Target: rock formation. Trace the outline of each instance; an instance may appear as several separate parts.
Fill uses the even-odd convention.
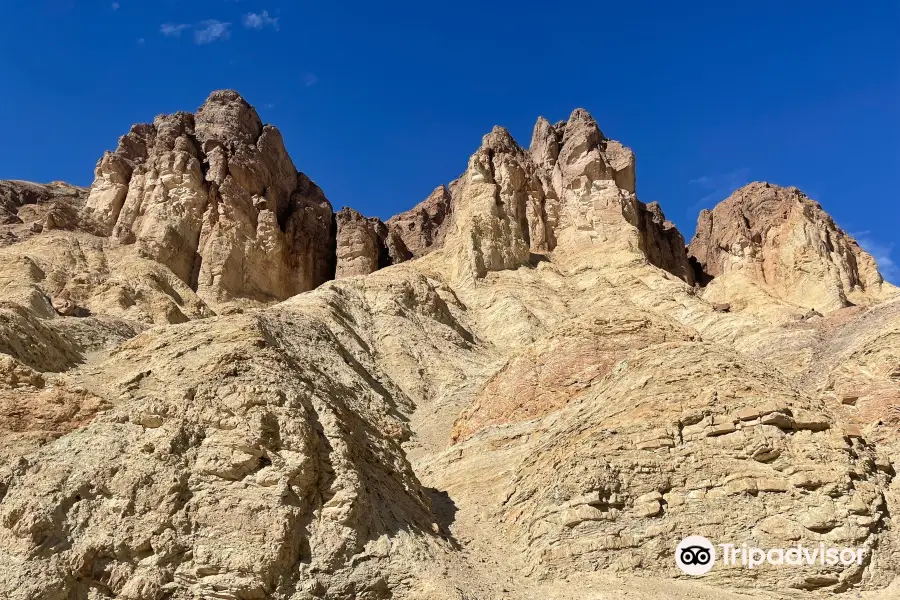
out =
[[[355,210],[345,207],[336,214],[337,231],[336,262],[336,279],[352,276],[369,274],[381,268],[408,260],[413,256],[404,243],[403,239],[394,231],[377,218],[367,218]]]
[[[214,92],[196,114],[179,113],[157,117],[153,124],[137,125],[121,139],[115,152],[107,152],[98,164],[85,210],[105,232],[126,243],[136,243],[142,255],[164,265],[211,303],[245,299],[259,301],[282,300],[297,293],[312,289],[333,276],[334,260],[331,207],[321,190],[294,167],[277,128],[262,124],[255,110],[234,91]]]
[[[390,231],[395,232],[413,257],[420,257],[435,249],[442,247],[452,210],[450,193],[446,186],[439,186],[427,198],[410,210],[391,217],[386,224]]]
[[[477,277],[484,277],[487,272],[517,267],[529,263],[532,254],[554,253],[574,269],[600,262],[645,260],[693,284],[694,276],[685,252],[683,238],[655,204],[645,205],[635,196],[635,163],[633,153],[619,143],[605,137],[590,114],[578,108],[567,121],[552,125],[541,117],[535,125],[530,151],[523,150],[504,128],[496,128],[483,139],[482,146],[470,159],[469,168],[452,189],[453,216],[448,235],[456,252],[466,249],[468,270]]]
[[[860,248],[854,239],[838,227],[820,205],[795,188],[783,188],[766,183],[756,182],[741,188],[710,211],[705,209],[699,216],[696,233],[689,246],[689,253],[705,277],[714,279],[718,297],[728,297],[727,288],[735,281],[746,281],[763,288],[774,297],[796,305],[825,312],[853,304],[870,304],[884,298],[892,286],[885,284],[872,257]]]
[[[556,125],[539,118],[528,151],[499,126],[483,138],[461,177],[411,210],[383,222],[346,208],[335,214],[321,189],[295,169],[278,134],[235,92],[215,92],[196,114],[175,113],[135,127],[100,162],[90,192],[67,186],[0,182],[0,201],[7,215],[0,252],[0,597],[15,600],[362,599],[585,599],[678,597],[705,600],[794,597],[812,599],[845,592],[872,600],[895,598],[900,587],[900,411],[900,298],[867,255],[819,207],[796,191],[753,184],[703,215],[689,251],[658,205],[637,199],[634,153],[606,137],[583,109]],[[863,547],[865,560],[851,565],[714,569],[700,581],[675,569],[674,548],[688,534],[703,535],[717,543]]]
[[[83,205],[87,195],[87,190],[61,182],[55,182],[45,185],[21,181],[0,181],[0,246],[12,244],[45,230],[64,229],[75,229],[79,224],[79,210]]]

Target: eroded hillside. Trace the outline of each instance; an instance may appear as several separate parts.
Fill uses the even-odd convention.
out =
[[[900,444],[900,300],[869,256],[817,205],[794,189],[752,183],[700,218],[690,247],[658,206],[638,200],[633,152],[607,137],[583,109],[556,125],[539,118],[528,150],[499,126],[485,136],[460,177],[408,211],[384,222],[347,209],[335,212],[321,189],[295,168],[278,134],[236,92],[215,92],[196,114],[177,113],[134,128],[99,163],[90,191],[59,184],[0,183],[0,442],[0,595],[17,600],[235,598],[416,598],[465,600],[499,598],[729,598],[852,592],[889,599],[900,583],[900,482],[895,478]],[[700,580],[682,574],[673,563],[675,544],[690,533],[772,547],[825,544],[868,548],[863,565],[716,570]]]

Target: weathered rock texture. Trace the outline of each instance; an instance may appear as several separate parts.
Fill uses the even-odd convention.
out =
[[[170,268],[179,278],[211,303],[240,299],[259,301],[280,300],[315,287],[333,276],[334,259],[331,206],[320,189],[294,167],[277,129],[261,122],[255,110],[234,91],[214,92],[196,114],[179,113],[157,117],[153,124],[137,125],[120,140],[117,151],[106,153],[97,166],[85,212],[105,231],[124,243],[135,243],[143,255]]]
[[[451,196],[446,186],[439,186],[428,197],[409,211],[391,217],[386,223],[387,227],[399,237],[412,256],[419,257],[443,246],[444,239],[452,211]]]
[[[453,187],[452,198],[453,215],[448,235],[451,252],[465,252],[464,270],[478,279],[489,272],[517,267],[530,263],[533,254],[543,255],[551,251],[574,269],[606,262],[645,260],[691,283],[695,280],[685,252],[683,239],[671,223],[667,222],[657,204],[646,206],[635,195],[635,165],[633,153],[619,143],[606,138],[587,111],[578,109],[564,122],[553,125],[541,117],[535,125],[530,151],[523,150],[504,128],[496,128],[483,139],[482,146],[470,159],[469,168]]]
[[[604,378],[632,351],[668,341],[687,340],[698,337],[693,331],[652,313],[615,307],[600,308],[591,313],[563,323],[513,355],[509,360],[487,383],[471,405],[460,415],[451,434],[453,441],[459,441],[492,424],[523,421],[551,413],[565,406],[568,401]]]
[[[352,276],[369,274],[377,270],[412,258],[412,253],[408,250],[401,237],[377,218],[367,218],[355,210],[345,207],[336,214],[337,239],[336,250],[336,279]]]
[[[689,254],[706,276],[716,278],[715,287],[724,289],[715,293],[723,297],[729,294],[727,288],[735,281],[746,281],[762,287],[773,296],[798,306],[828,311],[854,304],[871,304],[889,295],[893,286],[884,282],[872,257],[860,248],[854,239],[838,227],[820,205],[795,188],[783,188],[766,183],[756,182],[743,187],[713,209],[701,211],[696,233],[689,246]]]
[[[72,231],[13,223],[0,254],[0,597],[12,600],[374,599],[531,599],[688,598],[699,600],[826,597],[840,592],[887,600],[900,591],[900,369],[900,301],[864,255],[818,207],[791,190],[756,187],[705,215],[691,252],[708,286],[697,288],[681,236],[656,205],[637,200],[633,153],[605,137],[582,109],[556,125],[539,119],[528,151],[500,127],[485,136],[462,177],[412,210],[384,223],[346,208],[335,215],[320,189],[294,170],[277,134],[234,92],[216,92],[196,115],[178,113],[135,128],[100,163],[90,197],[55,185],[29,205],[30,184],[6,184],[9,210],[65,204],[74,207]],[[716,567],[701,581],[676,570],[673,549],[688,534],[702,534],[717,543],[862,547],[863,564],[749,569]]]
[[[87,196],[86,189],[59,182],[44,185],[21,181],[0,181],[0,246],[16,243],[43,231],[58,229],[73,229],[80,225],[79,212]]]

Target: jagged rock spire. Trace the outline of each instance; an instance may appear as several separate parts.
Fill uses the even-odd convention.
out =
[[[331,206],[319,188],[297,171],[285,149],[280,132],[273,126],[263,125],[254,108],[233,90],[214,91],[195,115],[183,112],[157,117],[151,125],[137,125],[121,139],[116,152],[107,152],[97,165],[95,180],[84,211],[104,230],[126,244],[136,243],[143,255],[163,263],[211,303],[245,299],[256,301],[279,300],[320,285],[334,275],[334,243]]]

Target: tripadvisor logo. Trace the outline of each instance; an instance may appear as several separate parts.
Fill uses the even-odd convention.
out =
[[[716,546],[705,537],[693,535],[683,539],[675,549],[675,562],[679,569],[687,574],[697,576],[706,574],[712,569],[717,560],[717,556],[721,556],[721,563],[727,566],[754,569],[765,564],[779,566],[800,566],[804,565],[839,566],[862,565],[866,548],[828,548],[822,543],[815,547],[806,547],[799,543],[794,547],[764,549],[743,544],[739,545],[731,543],[717,544],[720,552],[717,554]]]
[[[702,536],[693,535],[683,539],[677,546],[675,554],[676,564],[681,570],[687,574],[697,576],[705,574],[711,570],[716,560],[715,546],[706,538]]]

